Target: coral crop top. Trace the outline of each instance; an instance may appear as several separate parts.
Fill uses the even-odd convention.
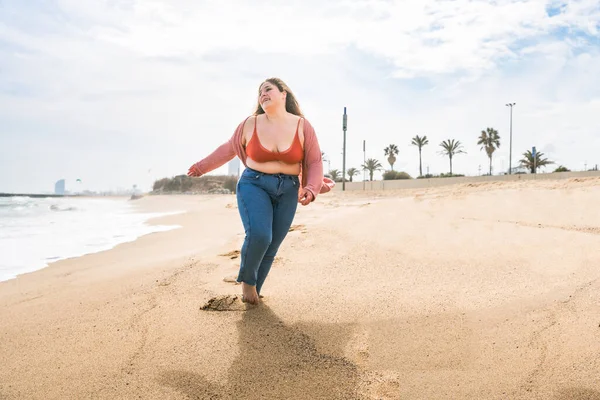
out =
[[[255,124],[253,134],[246,146],[246,153],[252,160],[261,163],[273,161],[279,161],[288,164],[293,164],[300,163],[303,159],[304,153],[298,134],[301,117],[299,120],[294,138],[290,148],[282,152],[273,152],[263,147],[257,135],[256,122],[256,116],[255,118]]]

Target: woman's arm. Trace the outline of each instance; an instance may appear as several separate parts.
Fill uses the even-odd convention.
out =
[[[218,168],[234,158],[236,154],[233,146],[231,140],[220,146],[208,156],[190,167],[188,172],[188,176],[194,176],[199,177]]]
[[[188,171],[188,176],[192,176],[199,177],[218,168],[234,158],[236,155],[236,144],[239,146],[243,139],[244,127],[247,119],[239,124],[231,138],[225,143],[220,146],[208,156],[191,166]]]
[[[307,168],[301,172],[305,177],[304,179],[306,183],[303,187],[311,193],[312,197],[311,201],[315,200],[318,194],[323,192],[322,189],[324,176],[323,175],[323,167],[321,150],[314,129],[310,123],[305,118],[304,123],[304,164]]]

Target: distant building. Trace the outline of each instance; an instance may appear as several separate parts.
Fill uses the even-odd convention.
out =
[[[239,176],[240,172],[240,159],[236,157],[233,160],[228,163],[228,175],[231,176]]]
[[[55,194],[60,195],[64,195],[65,193],[65,181],[63,178],[55,183]]]

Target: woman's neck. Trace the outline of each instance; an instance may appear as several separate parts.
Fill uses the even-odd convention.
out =
[[[271,122],[282,121],[287,117],[287,111],[283,108],[278,108],[277,110],[273,110],[265,111],[265,115],[267,119]]]

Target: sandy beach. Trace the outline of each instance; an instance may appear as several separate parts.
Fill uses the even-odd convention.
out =
[[[284,242],[263,289],[263,304],[251,307],[240,302],[241,286],[234,284],[244,235],[234,196],[150,196],[136,201],[141,211],[187,211],[151,222],[182,225],[181,229],[151,234],[104,252],[55,263],[46,268],[0,284],[0,399],[598,399],[600,394],[600,177],[568,180],[463,184],[437,188],[379,192],[334,192],[322,195],[309,207],[299,207],[292,230]]]

